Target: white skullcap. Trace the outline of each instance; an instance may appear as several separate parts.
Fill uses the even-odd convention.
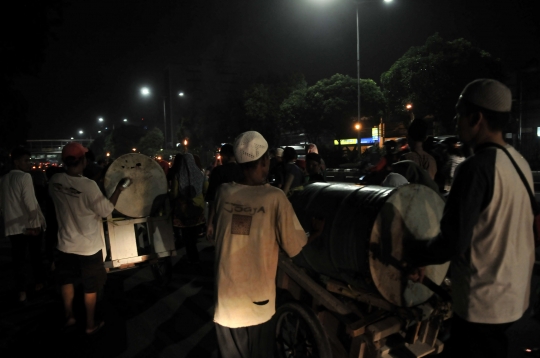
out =
[[[381,184],[381,186],[386,187],[398,187],[403,185],[410,184],[409,183],[405,177],[397,173],[389,173]]]
[[[233,145],[236,161],[239,163],[244,163],[254,161],[260,158],[267,151],[268,147],[268,143],[261,134],[255,131],[248,131],[239,135],[235,140]]]
[[[461,93],[460,98],[462,98],[473,104],[491,111],[500,112],[510,112],[512,105],[512,95],[510,89],[500,82],[492,79],[478,79],[468,84]]]
[[[284,149],[282,148],[277,148],[276,151],[276,157],[282,157],[283,155]]]

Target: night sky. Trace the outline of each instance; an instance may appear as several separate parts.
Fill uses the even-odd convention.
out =
[[[356,77],[356,32],[355,3],[350,0],[231,0],[227,1],[117,0],[73,1],[65,5],[62,24],[54,29],[57,39],[49,42],[45,61],[37,78],[28,76],[16,80],[16,87],[21,90],[29,104],[30,139],[69,138],[80,128],[98,133],[97,118],[103,116],[109,124],[114,120],[118,124],[124,117],[136,122],[145,117],[160,122],[162,103],[157,93],[164,83],[164,69],[171,64],[178,66],[199,61],[220,61],[224,58],[237,62],[253,75],[269,73],[303,72],[309,85],[338,72]],[[379,81],[381,75],[411,46],[422,45],[429,36],[437,32],[446,40],[464,37],[483,49],[504,60],[509,68],[518,68],[532,58],[539,58],[538,11],[534,11],[533,0],[396,0],[388,5],[381,0],[360,5],[361,59],[361,77]],[[138,90],[144,85],[149,86],[156,95],[145,99]]]

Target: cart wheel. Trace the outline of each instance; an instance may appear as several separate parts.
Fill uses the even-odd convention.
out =
[[[332,357],[331,349],[328,340],[321,324],[311,309],[304,307],[297,303],[291,302],[285,304],[278,309],[274,317],[275,321],[276,343],[276,356],[280,358],[302,358],[306,357],[328,358]]]
[[[169,284],[172,278],[172,264],[171,257],[167,257],[159,259],[157,263],[151,265],[152,272],[156,281],[161,285],[165,286]]]

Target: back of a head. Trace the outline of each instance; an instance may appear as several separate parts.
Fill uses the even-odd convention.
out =
[[[29,150],[25,148],[21,147],[17,147],[12,150],[10,155],[12,164],[13,164],[13,162],[20,159],[24,156],[26,155],[31,156],[31,154]]]
[[[317,162],[317,163],[321,164],[321,157],[319,154],[312,152],[310,153],[308,153],[305,158],[306,162],[313,161]]]
[[[287,147],[284,149],[283,156],[283,161],[286,162],[297,159],[297,153],[295,149],[291,147]]]
[[[234,157],[234,149],[232,144],[228,143],[225,144],[220,147],[220,154],[223,156]]]
[[[81,162],[81,160],[85,158],[85,156],[88,151],[88,149],[83,146],[79,143],[75,142],[70,142],[63,147],[62,152],[62,159],[67,167],[74,167],[78,166]]]
[[[89,150],[85,153],[85,156],[88,161],[89,162],[93,162],[91,163],[95,162],[95,155],[91,149],[87,149]]]
[[[468,115],[475,112],[482,112],[489,126],[493,130],[502,130],[504,126],[509,120],[512,106],[512,97],[511,90],[499,81],[492,79],[478,79],[466,85],[459,98],[465,115]]]
[[[237,163],[239,163],[243,170],[249,169],[255,167],[259,161],[268,151],[268,144],[264,137],[259,133],[255,131],[248,131],[239,135],[235,140],[233,146],[234,153]]]
[[[384,146],[386,153],[386,155],[391,155],[399,153],[399,149],[400,149],[397,142],[394,140],[389,140],[384,142]]]
[[[415,118],[411,123],[408,129],[408,137],[412,140],[416,142],[423,142],[426,140],[427,134],[427,129],[428,131],[427,125],[425,121],[419,118]]]

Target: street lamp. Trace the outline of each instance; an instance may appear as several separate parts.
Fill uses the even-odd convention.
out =
[[[128,120],[127,119],[123,119],[123,122],[127,122]]]
[[[361,95],[360,82],[360,41],[359,18],[359,8],[361,3],[373,2],[377,0],[354,0],[356,3],[356,16],[357,38],[357,87],[357,116],[357,120],[360,124],[361,116],[360,111],[361,107],[360,102]],[[358,149],[358,153],[360,153],[360,131],[358,131],[357,143]],[[386,3],[390,3],[394,0],[382,0]]]
[[[82,135],[84,133],[83,130],[79,130],[78,133]]]
[[[98,117],[98,122],[103,122],[104,120],[101,116],[99,119]]]
[[[166,108],[166,98],[167,97],[163,96],[163,114],[164,126],[163,130],[164,138],[164,147],[166,146],[167,130]],[[144,96],[149,96],[151,93],[148,87],[142,87],[141,90],[141,94]],[[172,131],[172,121],[171,123],[171,133]]]

